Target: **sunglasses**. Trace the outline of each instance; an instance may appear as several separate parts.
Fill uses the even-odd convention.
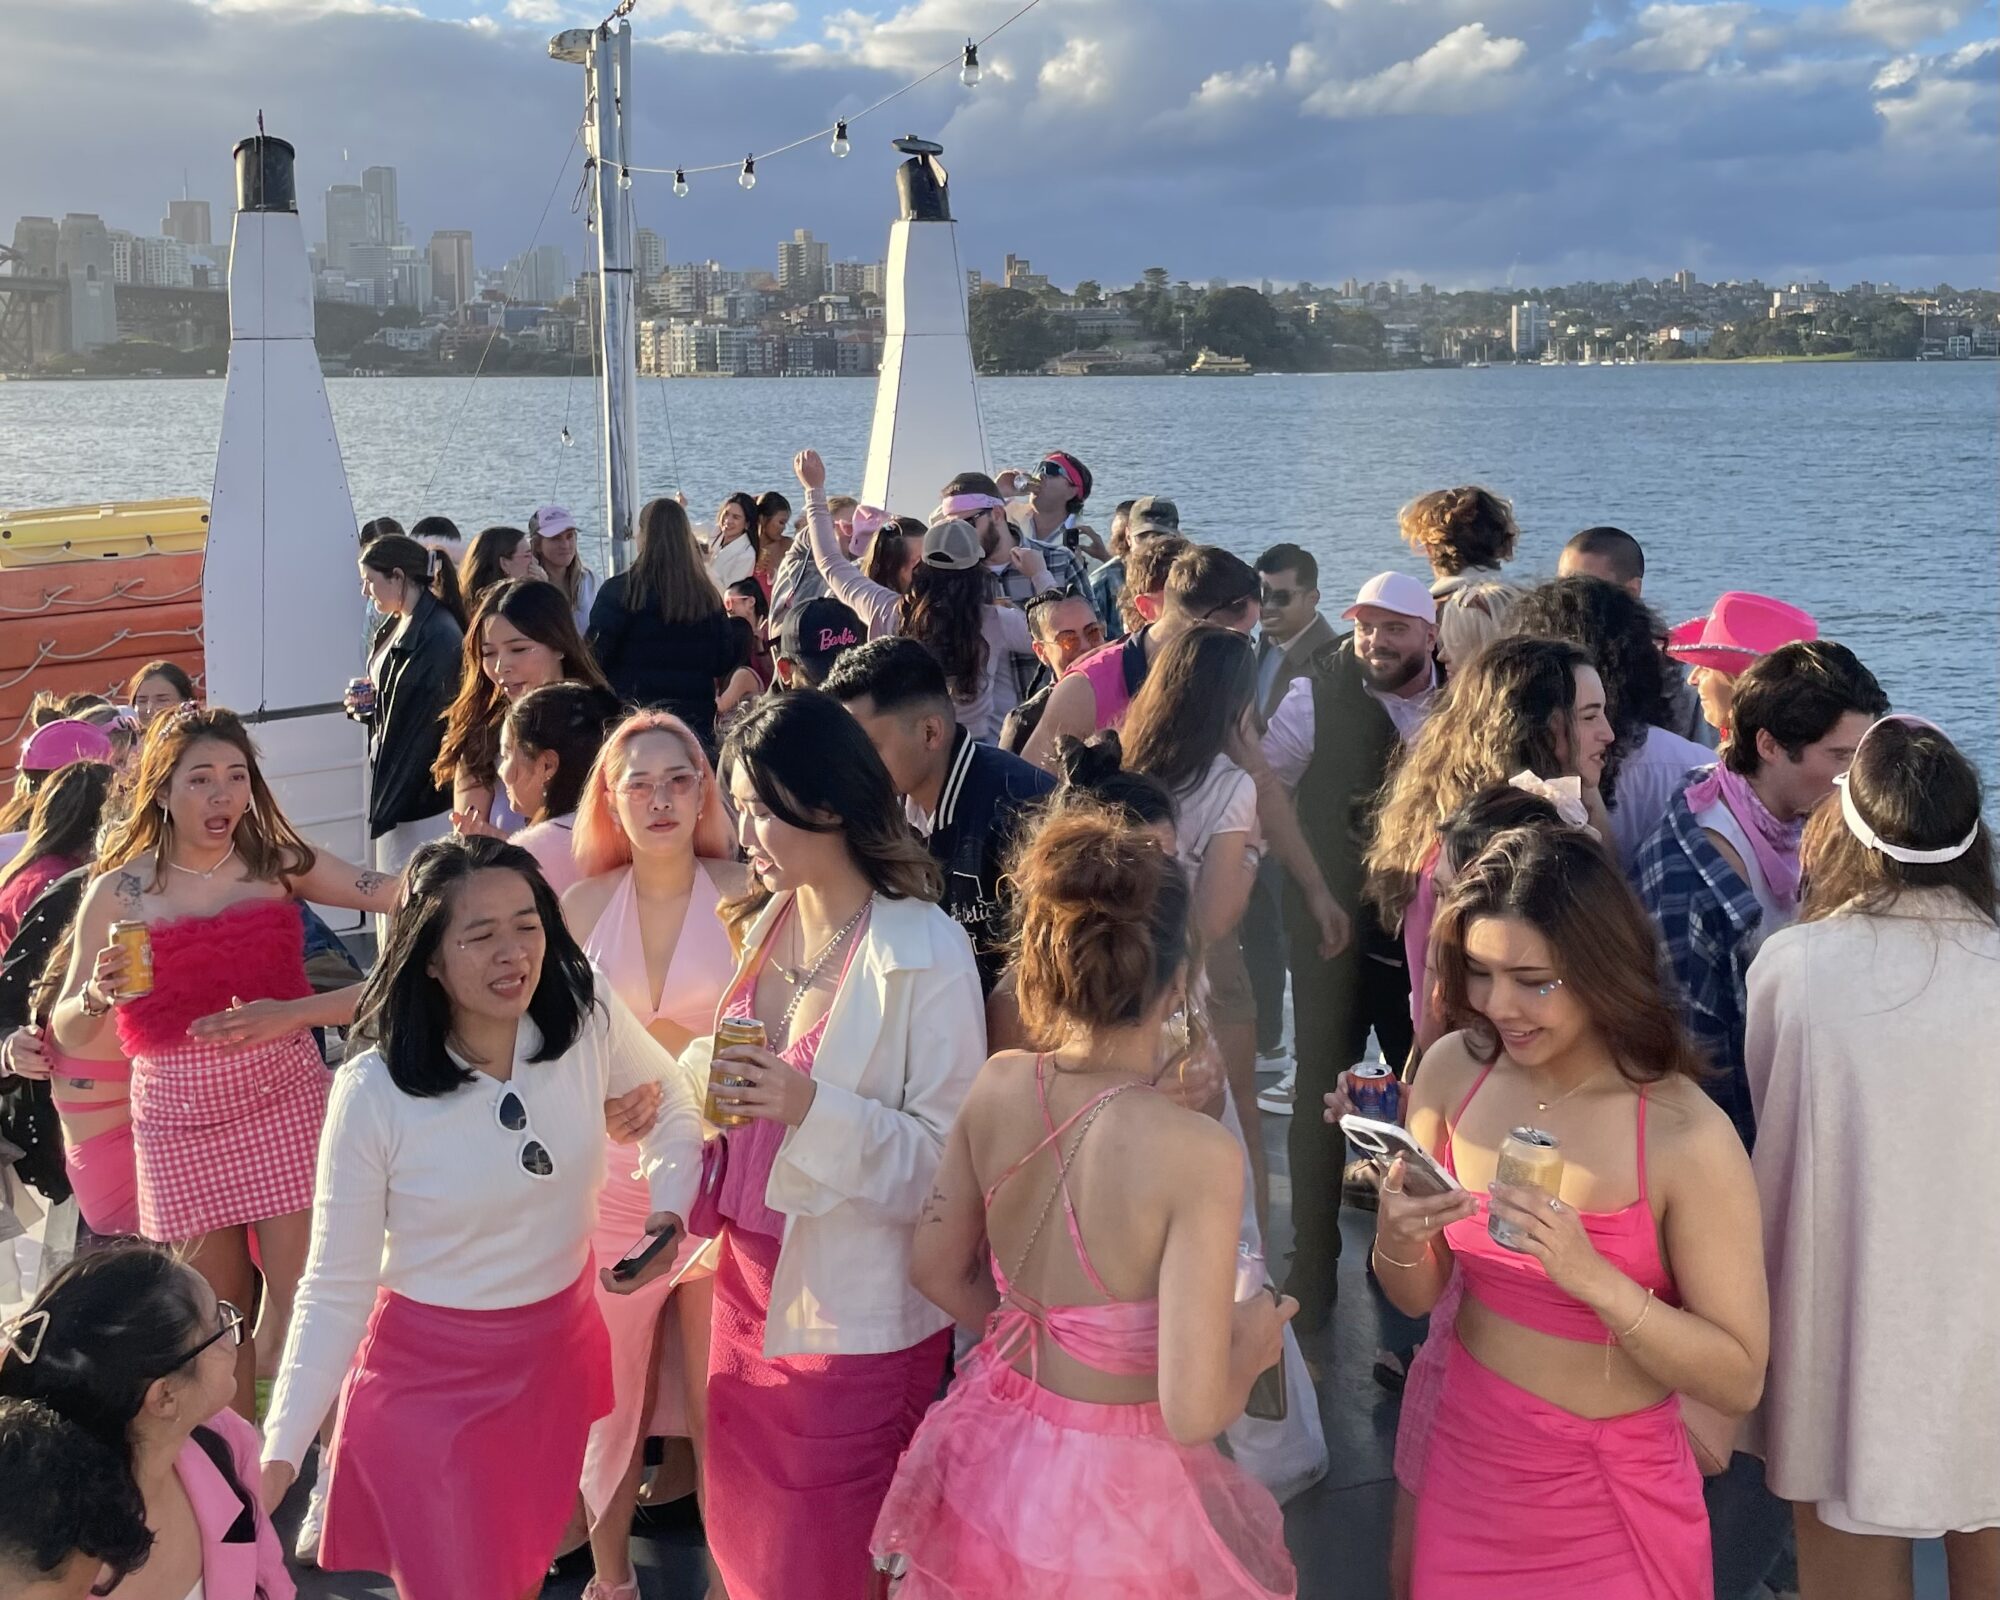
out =
[[[1072,652],[1085,647],[1095,648],[1106,642],[1102,625],[1092,624],[1081,630],[1063,629],[1052,636],[1054,641],[1064,652]]]
[[[1075,485],[1069,474],[1059,462],[1044,459],[1037,468],[1037,477],[1044,479],[1054,478],[1062,480],[1074,489]]]
[[[1266,587],[1262,592],[1262,603],[1267,606],[1283,608],[1290,605],[1301,591],[1290,588]]]
[[[503,1093],[496,1104],[496,1118],[501,1128],[511,1134],[527,1134],[518,1149],[518,1159],[522,1170],[535,1179],[546,1180],[554,1176],[554,1167],[551,1155],[545,1146],[529,1132],[526,1107],[518,1093],[510,1088]]]
[[[241,1347],[246,1319],[244,1313],[228,1301],[218,1299],[217,1304],[219,1326],[216,1331],[202,1340],[189,1350],[177,1365],[184,1366],[193,1361],[211,1346],[227,1338],[232,1348]]]
[[[1258,595],[1247,595],[1236,600],[1223,603],[1209,609],[1203,616],[1203,621],[1213,621],[1224,616],[1232,618],[1240,617],[1245,607],[1258,603]]]

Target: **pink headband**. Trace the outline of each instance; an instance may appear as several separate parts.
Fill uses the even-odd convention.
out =
[[[946,497],[932,515],[933,522],[954,518],[962,518],[982,511],[1005,507],[1006,501],[991,495],[975,492],[969,492]]]

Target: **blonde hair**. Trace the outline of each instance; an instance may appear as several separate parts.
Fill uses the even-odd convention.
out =
[[[1497,567],[1513,555],[1519,537],[1511,502],[1477,485],[1434,491],[1412,501],[1399,512],[1399,529],[1406,543],[1424,555],[1436,573],[1449,577],[1471,568]]]
[[[1527,592],[1515,585],[1496,579],[1468,584],[1450,593],[1440,605],[1437,624],[1440,650],[1452,673],[1465,670],[1483,649],[1508,631],[1508,624]]]

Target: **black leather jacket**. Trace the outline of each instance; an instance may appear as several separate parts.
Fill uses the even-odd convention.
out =
[[[430,769],[440,753],[446,712],[460,687],[463,635],[456,620],[427,593],[421,595],[408,626],[384,656],[369,724],[371,780],[369,802],[370,837],[380,836],[399,824],[433,818],[449,809],[451,792],[433,781]],[[376,643],[397,621],[390,617],[377,631]]]

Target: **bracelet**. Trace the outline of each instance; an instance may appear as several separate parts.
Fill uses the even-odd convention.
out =
[[[1621,1344],[1637,1331],[1648,1315],[1655,1299],[1654,1291],[1648,1289],[1645,1303],[1639,1315],[1628,1328],[1614,1335],[1615,1340]]]
[[[103,1018],[113,1009],[113,1001],[107,996],[100,1005],[93,1006],[91,999],[92,986],[97,982],[94,977],[86,980],[78,995],[81,1010],[86,1017],[94,1020]]]
[[[1378,1242],[1373,1246],[1372,1253],[1377,1260],[1393,1266],[1407,1270],[1425,1265],[1430,1260],[1430,1246],[1426,1244],[1424,1252],[1416,1261],[1403,1261],[1385,1255]]]

